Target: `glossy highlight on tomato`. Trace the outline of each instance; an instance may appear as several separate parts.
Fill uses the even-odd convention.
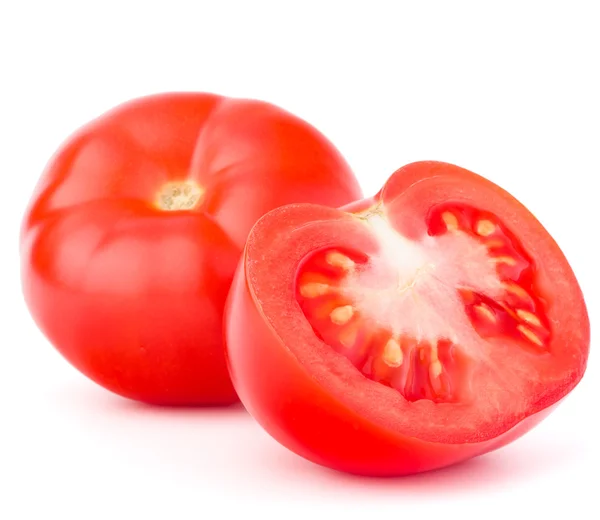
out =
[[[259,216],[278,206],[297,201],[339,206],[362,196],[356,180],[342,156],[324,136],[306,122],[269,103],[198,93],[174,93],[144,97],[121,105],[83,127],[64,144],[48,164],[24,218],[21,239],[23,295],[36,322],[52,343],[75,367],[102,386],[125,397],[156,404],[186,405],[231,403],[238,400],[227,373],[222,340],[222,316],[227,293],[248,232]]]
[[[445,162],[418,162],[399,169],[376,196],[336,210],[306,203],[279,208],[260,219],[252,230],[229,295],[226,332],[228,361],[234,385],[244,405],[272,436],[294,452],[318,464],[353,473],[373,475],[401,475],[438,468],[499,448],[525,433],[546,416],[577,384],[585,372],[589,348],[589,320],[580,287],[563,253],[545,229],[526,208],[504,190],[476,174]]]

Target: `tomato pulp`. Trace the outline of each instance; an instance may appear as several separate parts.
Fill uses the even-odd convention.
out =
[[[123,104],[82,128],[64,144],[47,166],[24,219],[21,240],[23,290],[28,305],[41,330],[73,365],[102,386],[126,397],[158,404],[216,404],[237,401],[226,367],[222,341],[222,313],[230,282],[250,228],[262,214],[278,206],[298,200],[338,206],[361,197],[359,186],[344,159],[328,140],[313,127],[287,112],[267,103],[195,93],[153,95]]]
[[[441,467],[503,446],[532,428],[580,381],[586,367],[589,345],[589,321],[581,290],[563,253],[542,225],[510,194],[474,173],[446,163],[420,161],[397,170],[377,196],[337,210],[307,203],[282,207],[262,217],[251,232],[229,296],[226,334],[228,361],[234,385],[249,411],[276,440],[309,460],[339,470],[368,475],[402,475]]]

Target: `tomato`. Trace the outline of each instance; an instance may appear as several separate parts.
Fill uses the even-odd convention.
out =
[[[310,204],[296,204],[276,209],[260,219],[251,232],[229,296],[226,332],[227,356],[233,382],[244,405],[271,435],[289,449],[313,462],[339,470],[366,475],[401,475],[438,468],[493,450],[519,437],[545,417],[576,385],[585,372],[589,346],[589,320],[580,287],[560,248],[533,215],[512,196],[484,178],[456,166],[438,162],[418,162],[399,169],[376,196],[338,210]]]
[[[231,403],[237,400],[226,368],[222,337],[222,317],[226,296],[249,229],[262,214],[282,204],[304,200],[338,207],[361,196],[360,189],[345,160],[327,139],[310,125],[272,104],[199,93],[175,93],[144,97],[121,105],[83,127],[64,144],[47,166],[24,218],[21,241],[23,287],[26,301],[38,326],[69,362],[97,383],[122,396],[152,403],[185,405]]]

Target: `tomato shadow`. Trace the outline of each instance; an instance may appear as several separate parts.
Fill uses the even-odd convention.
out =
[[[136,466],[153,467],[162,474],[197,483],[210,467],[211,478],[218,479],[224,487],[249,490],[270,486],[283,493],[291,492],[314,496],[337,495],[345,499],[357,495],[387,495],[394,497],[453,495],[471,495],[488,489],[509,488],[550,473],[558,473],[585,455],[577,444],[561,438],[550,438],[538,430],[498,451],[445,468],[415,475],[393,478],[364,477],[341,473],[311,463],[285,449],[263,431],[240,403],[222,407],[174,407],[154,406],[124,399],[88,384],[81,384],[59,388],[52,397],[76,439],[83,439],[93,449],[98,446],[108,447],[115,457],[131,460]]]
[[[212,406],[200,407],[184,406],[174,407],[149,405],[122,398],[84,381],[54,389],[51,399],[56,408],[52,412],[60,415],[59,420],[64,431],[90,450],[105,449],[116,459],[124,460],[135,467],[149,467],[154,474],[166,475],[188,482],[196,482],[205,476],[208,468],[215,472],[214,478],[226,479],[239,464],[237,447],[248,429],[252,433],[260,433],[251,416],[239,402],[228,406]]]
[[[146,403],[130,400],[116,395],[112,395],[113,401],[109,406],[113,411],[123,411],[129,413],[144,415],[189,416],[199,416],[203,415],[210,416],[222,416],[242,414],[248,414],[243,405],[239,401],[229,404],[185,405],[167,405]]]
[[[93,384],[87,382],[74,386],[66,386],[56,390],[56,398],[64,404],[77,407],[93,408],[96,412],[109,414],[113,418],[121,415],[132,416],[163,416],[175,417],[198,416],[226,416],[231,415],[248,414],[241,402],[223,405],[166,405],[146,403],[128,399],[107,391]]]
[[[522,439],[514,444],[497,451],[444,468],[402,477],[368,477],[342,473],[313,464],[275,446],[269,454],[262,452],[261,459],[263,464],[268,464],[271,472],[278,474],[279,478],[289,479],[296,485],[313,488],[316,494],[338,492],[344,495],[363,492],[395,495],[423,495],[458,494],[467,495],[491,489],[506,488],[517,486],[524,481],[533,480],[546,474],[560,472],[561,468],[571,464],[584,454],[573,444],[560,443],[550,440]]]

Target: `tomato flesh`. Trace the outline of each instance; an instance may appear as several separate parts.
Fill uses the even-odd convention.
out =
[[[299,305],[318,336],[348,358],[365,376],[399,390],[407,400],[430,399],[436,402],[449,402],[458,399],[462,379],[467,376],[467,366],[486,345],[480,338],[503,337],[517,340],[519,346],[541,354],[547,349],[550,339],[550,329],[540,300],[533,292],[535,267],[515,239],[493,215],[485,215],[473,207],[444,205],[431,209],[428,232],[419,243],[405,240],[386,220],[383,212],[369,208],[361,218],[378,238],[379,250],[369,257],[349,251],[343,252],[333,249],[319,251],[304,261],[298,273],[297,289]]]
[[[286,206],[263,217],[251,233],[229,297],[227,329],[228,362],[235,387],[247,408],[276,439],[306,458],[333,468],[363,474],[396,475],[436,468],[494,449],[520,436],[543,418],[582,378],[589,350],[589,321],[579,286],[562,252],[535,218],[510,195],[481,177],[453,165],[426,162],[406,166],[396,173],[377,196],[337,211],[310,205]]]

